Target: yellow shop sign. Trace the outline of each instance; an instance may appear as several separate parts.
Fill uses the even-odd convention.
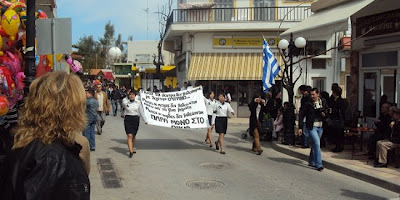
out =
[[[240,36],[214,36],[213,41],[213,47],[216,48],[262,48],[263,44],[263,38],[254,36],[256,37],[246,36],[248,37]],[[276,46],[279,40],[278,38],[268,37],[266,37],[266,39],[271,48],[277,47]]]

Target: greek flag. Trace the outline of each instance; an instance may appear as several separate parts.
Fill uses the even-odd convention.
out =
[[[275,78],[278,74],[280,70],[280,66],[278,65],[277,61],[272,52],[272,51],[264,37],[263,48],[263,74],[262,78],[263,88],[264,92],[267,92],[275,83]]]

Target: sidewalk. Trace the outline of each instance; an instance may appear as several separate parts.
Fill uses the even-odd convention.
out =
[[[400,192],[400,169],[394,167],[394,163],[390,164],[388,168],[373,168],[374,160],[368,160],[367,156],[362,155],[361,156],[362,152],[354,154],[354,160],[351,160],[351,145],[345,145],[345,151],[338,153],[334,153],[329,150],[335,146],[328,147],[322,148],[322,154],[323,164],[325,168],[353,177],[378,186],[395,192]],[[271,143],[273,148],[277,151],[303,160],[308,161],[310,149],[309,148],[305,149],[297,146],[290,146],[281,144],[277,140]]]
[[[350,176],[395,192],[400,192],[400,168],[398,169],[394,168],[394,164],[389,164],[388,168],[373,168],[374,160],[368,160],[368,156],[363,156],[361,152],[355,154],[353,160],[351,160],[351,145],[345,145],[345,151],[338,153],[334,153],[330,151],[334,146],[322,148],[322,155],[324,167],[331,170]],[[282,145],[277,140],[272,143],[272,148],[277,151],[303,160],[308,161],[310,149],[303,149],[297,146]],[[244,129],[248,127],[248,118],[230,118],[228,121],[229,125],[242,127]]]

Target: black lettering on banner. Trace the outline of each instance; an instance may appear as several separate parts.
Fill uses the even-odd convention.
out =
[[[188,119],[184,119],[180,120],[171,120],[171,124],[176,125],[189,125],[190,124],[190,120]]]
[[[196,118],[191,118],[192,120],[192,124],[204,124],[204,120],[205,122],[204,118],[200,117],[194,117]]]
[[[151,119],[152,119],[156,121],[167,123],[168,123],[168,119],[166,118],[164,118],[159,116],[151,115]]]

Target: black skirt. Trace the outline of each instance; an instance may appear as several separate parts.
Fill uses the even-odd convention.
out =
[[[212,115],[208,115],[209,126],[212,126]]]
[[[217,134],[222,133],[226,134],[227,130],[227,117],[216,117],[215,122],[215,130]]]
[[[125,115],[124,121],[124,125],[126,133],[127,134],[131,134],[136,135],[139,127],[140,120],[139,116],[135,115],[136,116],[129,115]]]

